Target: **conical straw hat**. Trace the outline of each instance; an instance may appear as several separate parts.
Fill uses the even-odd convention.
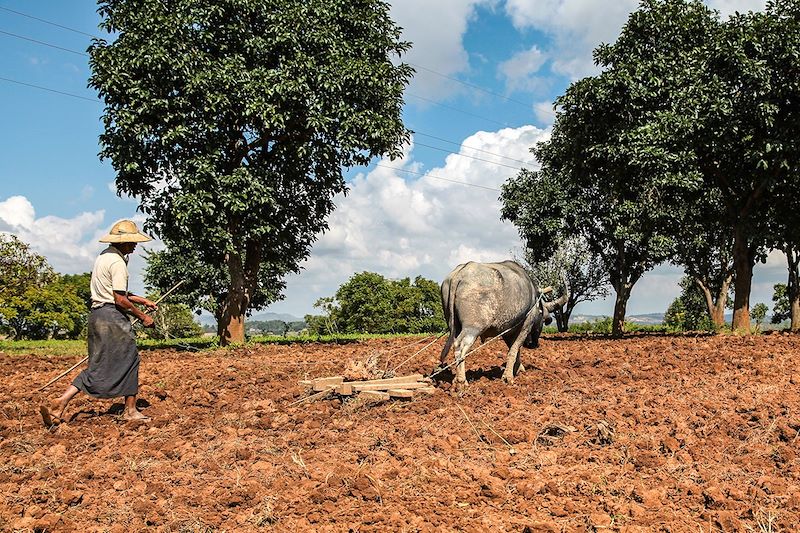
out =
[[[113,225],[109,233],[101,238],[98,242],[109,243],[119,243],[144,242],[151,241],[152,237],[147,236],[139,231],[135,223],[129,220],[121,220]]]

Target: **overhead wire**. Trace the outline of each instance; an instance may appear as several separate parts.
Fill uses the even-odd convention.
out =
[[[454,152],[446,149],[433,146],[415,141],[415,146],[420,146],[453,155],[466,158],[488,163],[499,166],[516,170],[523,170],[523,168],[517,167],[512,166],[497,162],[458,152]]]
[[[16,34],[2,30],[0,30],[0,34],[2,34],[38,44],[52,48],[57,49],[78,55],[89,57],[89,55],[84,52],[82,52],[63,47],[42,41],[28,37]]]
[[[429,72],[503,99],[528,107],[528,104],[489,90],[482,87],[436,71],[421,65],[409,63],[413,67]],[[98,100],[66,92],[0,76],[0,80],[24,86],[97,103],[102,103]],[[522,168],[513,166],[426,144],[416,141],[416,145],[454,155],[472,159],[515,170],[523,170]],[[0,30],[1,34],[82,56],[89,58],[88,54],[43,41],[6,31]],[[504,126],[508,126],[508,124],[451,106],[411,93],[406,93],[406,95],[452,110]],[[96,36],[82,31],[18,11],[0,6],[0,9],[44,23],[90,37],[96,38]],[[420,175],[464,185],[498,191],[500,190],[487,187],[434,176],[382,165],[377,165],[408,173]],[[462,145],[466,148],[523,164],[526,162],[477,148]],[[463,146],[459,143],[421,132],[413,133],[458,146]]]
[[[0,77],[0,81],[4,81],[29,87],[38,89],[63,95],[96,103],[101,104],[103,103],[98,100],[54,89],[20,81],[4,77]]]
[[[32,19],[47,24],[67,30],[90,37],[96,38],[96,36],[82,31],[50,21],[31,15],[2,6],[0,6],[0,10],[2,10],[13,13],[17,15]]]
[[[529,162],[513,158],[471,146],[465,145],[464,144],[449,140],[422,132],[417,130],[412,130],[415,135],[419,135],[437,140],[462,147],[467,148],[479,152],[484,153],[505,159],[523,164],[529,164]]]
[[[494,119],[477,114],[464,110],[424,97],[406,91],[403,95],[425,101],[437,106],[454,111],[490,122],[503,127],[511,127],[508,123],[498,121]]]
[[[499,189],[487,186],[446,178],[426,173],[422,173],[414,171],[377,163],[376,167],[384,168],[429,178],[461,185],[493,191],[498,192],[502,191]]]

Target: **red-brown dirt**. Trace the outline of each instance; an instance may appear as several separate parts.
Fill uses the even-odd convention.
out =
[[[700,337],[642,336],[620,340],[550,336],[535,350],[522,350],[526,370],[511,386],[500,381],[502,347],[493,343],[467,361],[469,388],[457,395],[445,379],[432,395],[371,405],[358,398],[290,406],[305,394],[297,380],[348,373],[379,354],[381,364],[398,363],[418,349],[419,344],[391,354],[414,340],[403,338],[343,344],[262,345],[195,354],[171,351],[143,351],[140,375],[143,411],[154,418],[149,424],[123,423],[116,415],[122,403],[78,396],[69,407],[68,422],[47,431],[36,412],[44,396],[30,392],[72,363],[72,359],[0,355],[0,530],[77,531],[428,531],[794,531],[800,523],[800,464],[798,460],[800,337],[776,334],[751,337],[723,336]],[[399,373],[428,373],[436,364],[442,339]],[[65,378],[50,390],[52,398],[70,382]]]

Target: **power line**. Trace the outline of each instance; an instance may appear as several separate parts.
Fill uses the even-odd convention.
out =
[[[0,34],[2,34],[38,44],[68,52],[82,56],[89,57],[88,54],[70,49],[42,41],[16,34],[2,30],[0,30]]]
[[[449,109],[463,114],[468,115],[502,126],[506,127],[510,127],[509,123],[502,122],[483,116],[473,113],[445,104],[438,102],[434,100],[411,93],[405,91],[404,95],[419,99],[447,109]]]
[[[419,135],[441,141],[446,143],[451,144],[476,151],[484,153],[519,163],[524,165],[530,163],[525,161],[516,159],[493,152],[466,145],[439,137],[421,132],[420,131],[412,130],[415,135]]]
[[[437,71],[428,67],[414,63],[408,63],[409,65],[444,78],[464,85],[505,100],[524,106],[530,110],[533,105],[529,102],[523,102],[480,86]],[[95,35],[28,14],[5,7],[0,6],[0,9],[47,24],[93,38],[101,38]],[[7,32],[2,32],[9,35],[41,44],[64,50],[70,52],[83,55],[88,54],[71,50],[47,43],[24,37],[11,34]],[[410,96],[452,109],[459,112],[470,114],[471,113],[444,105],[430,99],[419,96],[406,93]],[[496,121],[487,117],[472,114],[472,115],[501,125],[508,126],[507,124]],[[555,116],[555,113],[542,109],[541,111]]]
[[[18,11],[5,7],[0,6],[0,10],[2,10],[13,13],[17,15],[29,18],[47,24],[77,33],[89,37],[96,38],[96,36],[76,29],[65,26]]]
[[[496,97],[502,98],[508,101],[524,106],[531,111],[533,104],[520,101],[490,90],[476,84],[470,83],[423,66],[412,63],[408,63],[409,65],[434,74],[447,79],[464,85],[481,91]],[[539,110],[553,116],[557,116],[554,112],[543,109]]]
[[[376,164],[375,166],[416,175],[448,182],[466,186],[484,189],[497,192],[501,192],[501,190],[496,188],[450,179],[437,176],[399,168],[380,164]]]
[[[66,92],[45,87],[16,80],[3,77],[0,77],[0,80],[20,85],[34,88],[71,97],[88,101],[95,103],[103,103],[98,100]]]
[[[449,150],[429,145],[423,143],[415,142],[415,145],[420,146],[454,155],[467,158],[473,159],[478,161],[485,162],[495,165],[516,170],[522,170],[521,168],[508,165],[469,155],[458,152],[453,152]]]
[[[436,71],[432,69],[413,63],[408,63],[413,67],[435,74],[439,76],[464,85],[481,91],[496,97],[502,98],[510,102],[516,103],[531,110],[532,104],[520,101],[482,87]]]

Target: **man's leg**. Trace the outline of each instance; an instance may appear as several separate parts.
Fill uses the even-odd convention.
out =
[[[40,405],[40,412],[45,426],[50,427],[55,423],[59,422],[63,419],[63,414],[69,402],[80,390],[73,385],[70,385],[60,397],[49,405]]]
[[[136,398],[138,398],[134,395],[132,396],[125,396],[125,408],[123,414],[123,418],[126,420],[141,420],[146,421],[151,419],[139,411],[136,407]]]

